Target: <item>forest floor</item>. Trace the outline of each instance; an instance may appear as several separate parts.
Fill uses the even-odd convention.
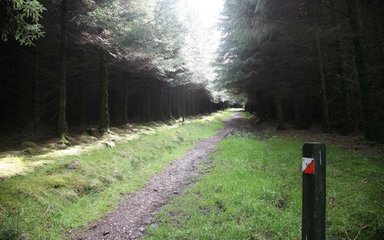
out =
[[[324,142],[324,143],[337,145],[344,149],[360,151],[371,154],[384,154],[384,144],[380,144],[366,139],[360,135],[350,135],[344,136],[334,131],[326,133],[321,130],[321,128],[313,128],[301,130],[294,129],[293,126],[288,125],[286,129],[276,132],[274,123],[268,122],[257,122],[251,119],[251,132],[257,132],[262,133],[263,136],[267,138],[273,135],[278,135],[285,138],[292,138],[301,139],[308,142]]]

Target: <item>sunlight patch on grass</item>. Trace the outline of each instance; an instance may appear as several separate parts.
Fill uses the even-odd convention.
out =
[[[8,177],[24,173],[26,168],[24,164],[22,157],[8,156],[4,158],[3,158],[1,162],[0,163],[0,178],[3,177]]]
[[[35,169],[44,165],[53,163],[58,159],[68,156],[74,156],[96,150],[105,148],[107,143],[111,142],[122,143],[130,141],[138,138],[142,135],[147,135],[156,134],[156,132],[176,128],[182,125],[187,124],[199,123],[216,121],[228,119],[231,115],[233,113],[229,110],[224,112],[219,112],[206,116],[200,116],[188,118],[183,123],[181,120],[177,121],[170,125],[166,123],[158,122],[153,122],[146,124],[129,124],[126,131],[116,128],[112,128],[111,134],[105,134],[102,138],[89,141],[81,142],[81,136],[79,143],[75,146],[69,146],[64,149],[51,149],[44,147],[34,147],[34,154],[26,154],[22,151],[15,151],[11,154],[0,154],[0,178],[5,178],[20,175],[24,175],[35,170]]]

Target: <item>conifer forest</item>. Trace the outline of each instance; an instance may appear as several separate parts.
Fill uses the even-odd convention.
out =
[[[303,239],[383,240],[384,233],[384,0],[0,0],[0,239],[264,239]],[[310,234],[305,232],[309,225],[319,223]],[[316,208],[317,213],[307,214],[306,209]],[[305,189],[313,189],[314,196],[308,195]],[[313,196],[314,201],[306,201],[306,196]],[[314,151],[308,152],[312,143]]]
[[[256,113],[259,118],[276,122],[276,129],[283,129],[287,123],[293,123],[296,128],[305,129],[312,125],[320,125],[324,131],[333,130],[345,135],[362,133],[367,139],[382,142],[384,138],[383,121],[384,90],[383,1],[336,0],[332,1],[313,0],[275,1],[248,0],[244,1],[225,1],[219,22],[215,28],[222,33],[215,59],[209,64],[205,64],[204,54],[208,51],[200,46],[196,38],[210,38],[198,32],[206,27],[203,22],[189,22],[195,16],[188,14],[180,17],[176,0],[117,1],[113,0],[81,0],[43,1],[8,0],[1,3],[1,66],[0,130],[6,134],[24,132],[28,134],[50,134],[64,137],[74,128],[97,125],[102,132],[111,126],[129,122],[159,120],[211,112],[222,109],[225,102],[245,103],[246,110]]]

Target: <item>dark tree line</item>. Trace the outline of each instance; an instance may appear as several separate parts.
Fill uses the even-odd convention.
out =
[[[97,125],[100,132],[108,132],[111,124],[118,125],[130,122],[139,122],[177,118],[212,112],[222,108],[221,103],[214,103],[210,94],[203,85],[195,83],[189,79],[189,70],[185,68],[178,52],[183,41],[181,24],[174,19],[174,13],[164,10],[173,1],[161,0],[147,0],[138,5],[127,1],[125,6],[117,5],[118,1],[96,1],[92,3],[85,1],[66,0],[56,1],[39,1],[45,8],[38,10],[42,17],[28,23],[28,17],[24,26],[19,26],[13,21],[20,13],[12,8],[12,4],[18,0],[11,0],[0,6],[0,12],[7,13],[0,19],[2,34],[6,36],[0,44],[0,67],[1,77],[0,100],[0,129],[1,133],[32,132],[37,135],[55,132],[61,139],[65,139],[70,129]],[[38,23],[35,33],[31,32],[30,38],[22,29]],[[18,26],[21,30],[21,35],[16,32]]]
[[[362,132],[367,139],[384,142],[384,128],[382,124],[384,119],[384,70],[383,39],[384,5],[383,1],[339,0],[328,1],[322,0],[295,0],[291,1],[277,0],[256,0],[242,1],[226,0],[221,27],[226,34],[223,39],[218,61],[221,79],[220,85],[231,89],[236,94],[245,94],[247,101],[246,109],[255,112],[260,119],[276,119],[276,129],[283,129],[287,122],[295,123],[296,128],[302,129],[314,124],[320,124],[325,131],[336,130],[345,135]]]

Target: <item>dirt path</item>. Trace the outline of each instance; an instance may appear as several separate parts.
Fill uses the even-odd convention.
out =
[[[168,202],[171,197],[178,194],[189,184],[195,181],[199,174],[200,170],[199,166],[208,162],[209,156],[214,150],[218,142],[234,131],[237,120],[240,120],[236,112],[234,117],[226,123],[226,127],[216,135],[206,140],[199,142],[194,148],[179,159],[174,161],[162,172],[155,175],[144,188],[128,195],[121,201],[118,207],[88,229],[80,234],[76,239],[133,239],[140,238],[143,234],[146,227],[153,222],[153,217],[160,209],[164,205]]]

